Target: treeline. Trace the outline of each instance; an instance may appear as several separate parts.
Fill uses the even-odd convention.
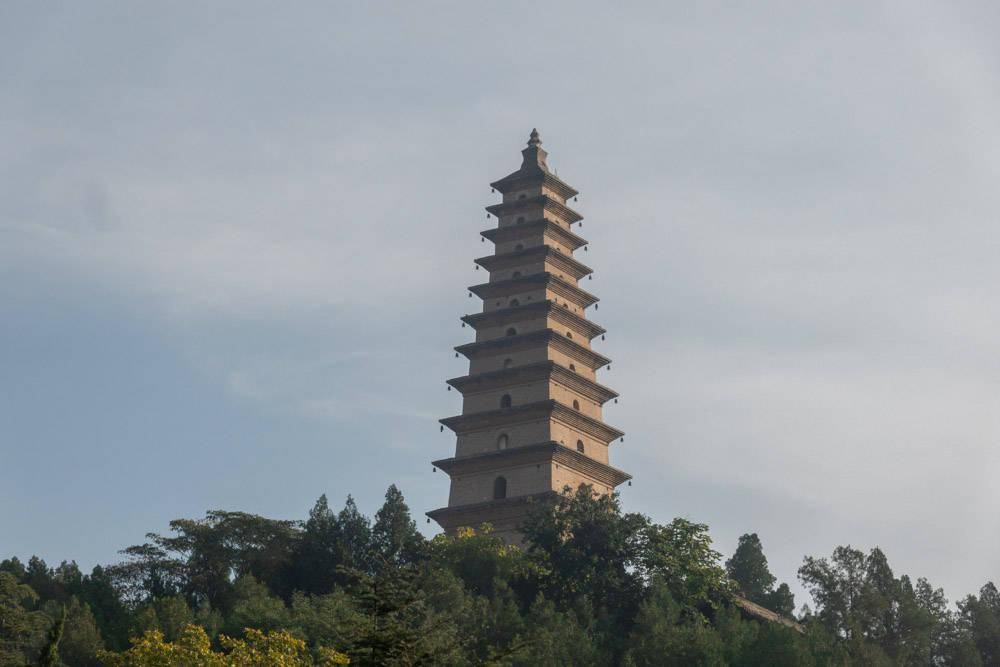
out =
[[[792,619],[796,606],[788,585],[775,582],[756,534],[742,536],[735,554],[724,562],[712,546],[706,526],[679,519],[663,526],[638,513],[623,513],[616,497],[596,497],[586,487],[551,504],[537,504],[525,527],[526,549],[507,548],[486,530],[427,540],[420,535],[400,492],[392,486],[373,521],[361,514],[351,499],[336,513],[322,496],[304,521],[282,521],[239,512],[212,511],[202,519],[173,520],[168,534],[148,534],[148,542],[125,549],[123,562],[84,573],[71,561],[53,568],[34,556],[25,564],[15,558],[0,562],[0,665],[46,664],[89,665],[279,664],[451,665],[1000,665],[1000,595],[992,582],[950,607],[942,592],[924,580],[894,575],[883,552],[838,547],[829,558],[806,558],[797,575],[813,599],[792,622],[765,621],[744,598]]]

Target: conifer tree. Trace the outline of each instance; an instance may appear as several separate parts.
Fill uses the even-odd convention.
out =
[[[770,572],[760,539],[756,533],[741,535],[734,556],[725,562],[727,574],[737,585],[744,596],[751,601],[786,616],[791,616],[794,611],[794,597],[788,585],[783,583],[775,589],[776,578]]]
[[[380,565],[400,564],[412,561],[417,555],[417,551],[423,539],[419,532],[401,493],[393,483],[387,490],[384,504],[377,513],[372,531],[372,543]]]

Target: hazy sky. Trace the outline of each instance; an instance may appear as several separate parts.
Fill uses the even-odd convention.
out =
[[[435,421],[461,409],[443,381],[467,370],[450,348],[472,339],[457,317],[480,306],[463,288],[484,279],[471,260],[493,250],[480,242],[492,181],[516,169],[529,130],[537,125],[559,176],[578,188],[594,281],[585,286],[603,299],[592,317],[610,331],[598,350],[615,360],[600,380],[623,393],[605,419],[628,433],[612,462],[636,476],[623,504],[665,522],[678,515],[710,524],[718,548],[729,555],[740,533],[758,531],[776,576],[792,582],[803,555],[827,555],[837,544],[884,548],[897,572],[927,577],[954,599],[1000,577],[1000,305],[1000,4],[864,3],[187,3],[2,3],[0,12],[0,554],[76,560],[89,569],[175,519],[222,507],[300,519],[322,492],[338,507],[349,492],[372,514],[390,482],[398,483],[425,531],[422,512],[447,504],[447,478],[428,462],[453,454],[454,438]]]

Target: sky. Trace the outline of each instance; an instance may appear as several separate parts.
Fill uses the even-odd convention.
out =
[[[954,600],[1000,577],[1000,336],[1000,41],[1000,6],[993,2],[549,3],[244,3],[4,2],[0,9],[0,554],[74,560],[89,569],[177,519],[223,508],[302,519],[321,493],[337,508],[350,493],[372,515],[389,484],[397,483],[428,536],[422,513],[447,504],[447,478],[429,463],[453,454],[455,437],[436,422],[461,410],[443,381],[467,372],[450,348],[472,339],[458,318],[479,308],[464,287],[483,281],[472,260],[493,251],[478,236],[489,225],[482,207],[498,201],[487,183],[516,169],[529,131],[538,126],[552,167],[577,189],[599,308],[590,315],[610,332],[596,347],[615,362],[599,379],[623,394],[604,416],[628,435],[612,449],[612,463],[636,476],[621,496],[624,507],[665,523],[678,516],[709,524],[718,551],[730,555],[740,534],[758,532],[774,573],[808,602],[794,576],[805,555],[826,556],[839,544],[884,549],[897,573],[927,578]]]

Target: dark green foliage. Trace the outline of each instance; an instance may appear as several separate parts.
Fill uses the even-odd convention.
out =
[[[631,632],[626,653],[626,663],[641,666],[672,665],[725,665],[723,644],[720,634],[710,626],[706,618],[700,615],[684,614],[684,605],[674,600],[667,585],[657,581],[653,585],[648,596],[641,604]]]
[[[84,667],[96,666],[100,664],[97,658],[97,652],[105,647],[94,617],[88,605],[81,603],[74,595],[67,604],[59,604],[52,601],[46,602],[42,608],[53,621],[53,632],[61,620],[63,626],[58,636],[56,657],[59,659],[49,664],[63,664]],[[42,656],[46,656],[44,648]]]
[[[772,592],[776,579],[769,570],[767,560],[764,555],[761,543],[756,533],[742,535],[739,539],[737,548],[733,556],[725,562],[727,574],[739,586],[742,593],[746,598],[756,603],[764,605],[768,595]]]
[[[183,627],[195,621],[195,615],[188,605],[187,601],[181,595],[156,598],[144,604],[136,610],[133,634],[140,635],[150,630],[158,630],[162,632],[166,641],[172,642],[177,640]]]
[[[61,606],[57,617],[54,621],[46,639],[46,643],[42,649],[38,661],[39,667],[55,667],[60,663],[59,654],[59,644],[62,638],[66,619],[66,610],[65,606]]]
[[[424,541],[410,515],[409,508],[405,503],[402,494],[395,485],[391,485],[385,494],[385,502],[376,515],[375,522],[371,532],[371,541],[374,565],[378,569],[415,562],[420,557],[420,551]]]
[[[787,584],[783,583],[776,588],[774,586],[776,579],[770,571],[760,540],[756,533],[742,535],[733,557],[726,561],[726,570],[728,575],[739,588],[742,595],[751,601],[790,618],[794,612],[794,597]]]
[[[373,522],[360,513],[350,496],[337,514],[322,496],[302,522],[275,520],[238,512],[211,511],[202,519],[172,521],[170,537],[150,533],[148,543],[125,549],[125,562],[84,575],[72,561],[51,568],[38,558],[0,562],[0,665],[57,664],[96,666],[98,649],[123,650],[128,638],[155,629],[174,641],[188,623],[202,626],[210,637],[242,634],[243,628],[284,629],[304,639],[313,652],[327,646],[348,654],[353,664],[368,665],[855,665],[1000,665],[1000,593],[992,583],[950,608],[942,592],[923,579],[895,576],[884,553],[839,546],[829,558],[806,558],[798,576],[814,599],[796,627],[762,620],[732,596],[736,593],[788,617],[795,611],[788,585],[776,585],[757,535],[745,534],[724,568],[704,525],[680,519],[661,525],[640,514],[622,512],[617,496],[598,496],[586,487],[535,507],[525,527],[526,549],[508,547],[485,527],[427,541],[418,532],[400,491],[391,486]]]
[[[967,631],[969,639],[982,661],[986,665],[1000,665],[1000,593],[993,583],[989,582],[980,589],[979,596],[970,595],[958,603],[959,611],[959,625]]]
[[[949,610],[942,590],[933,588],[925,579],[919,579],[914,587],[907,576],[895,577],[883,552],[876,547],[868,553],[846,546],[837,548],[829,559],[806,557],[798,576],[810,592],[817,606],[812,622],[837,640],[851,662],[880,665],[911,664],[991,664],[992,657],[988,644],[990,638],[999,636],[1000,628],[988,629],[989,618],[968,619],[964,612],[957,616]],[[977,632],[988,640],[984,645],[976,643]]]
[[[35,656],[45,641],[45,636],[52,624],[44,614],[33,610],[38,597],[34,590],[29,586],[20,582],[10,571],[0,571],[0,666],[28,664],[29,656]]]

